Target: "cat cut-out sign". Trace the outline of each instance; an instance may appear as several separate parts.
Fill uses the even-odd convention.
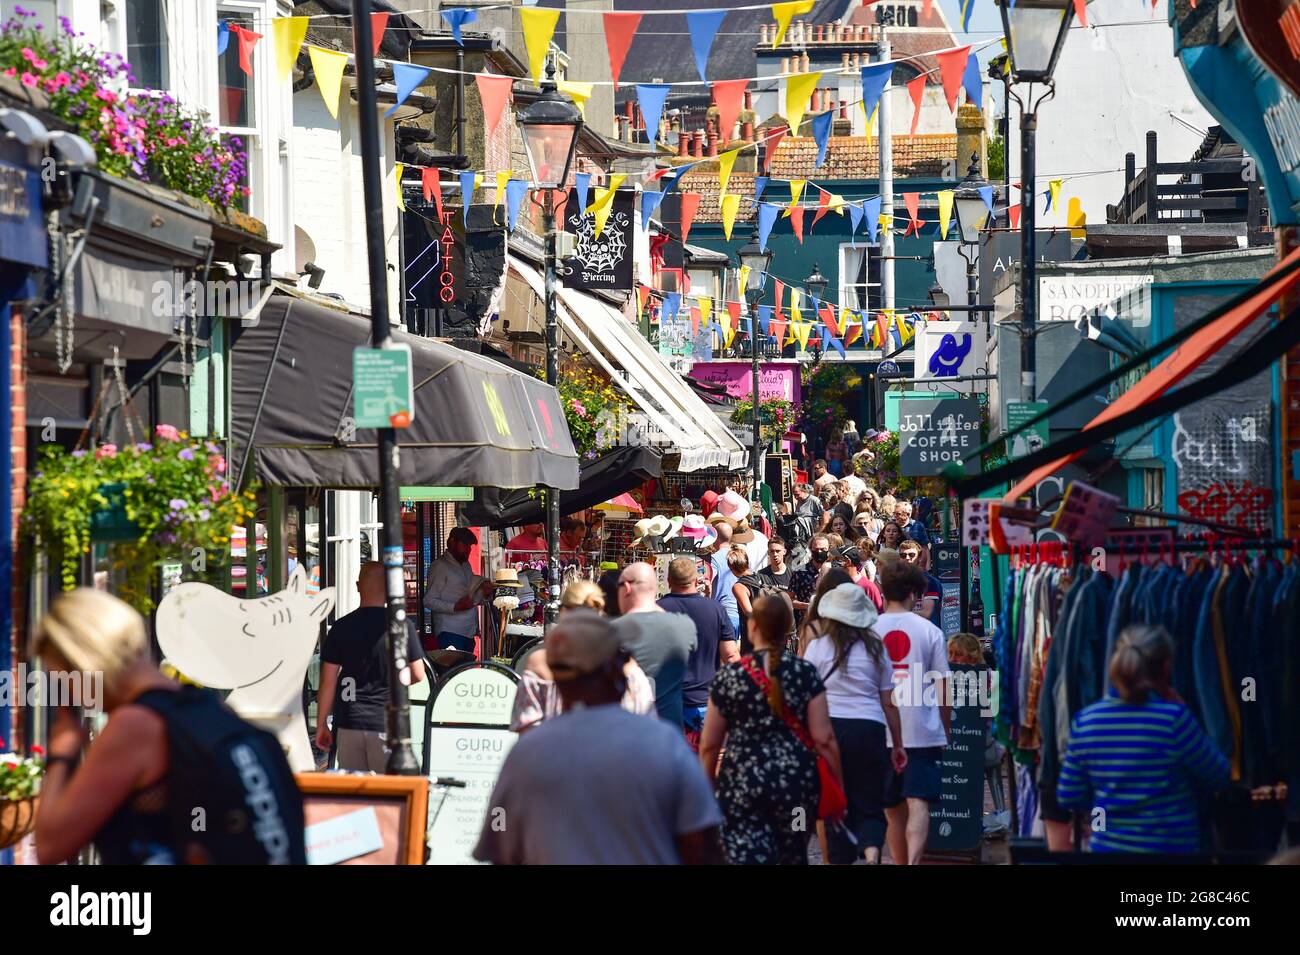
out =
[[[255,599],[240,599],[206,583],[188,582],[177,585],[162,599],[157,612],[157,641],[170,664],[187,677],[209,688],[231,690],[226,703],[244,718],[278,735],[294,771],[312,771],[315,763],[307,733],[302,702],[304,678],[323,623],[336,603],[334,587],[308,594],[308,575],[300,563],[290,576],[283,591]]]

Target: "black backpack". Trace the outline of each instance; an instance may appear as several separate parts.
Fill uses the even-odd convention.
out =
[[[296,865],[306,864],[303,799],[277,737],[243,720],[212,691],[184,685],[178,691],[151,690],[134,701],[156,712],[166,722],[169,759],[167,778],[169,810],[178,862],[195,864]]]

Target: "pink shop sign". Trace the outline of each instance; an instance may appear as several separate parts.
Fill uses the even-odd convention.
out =
[[[734,398],[748,398],[752,390],[752,366],[746,362],[713,361],[708,363],[697,363],[691,369],[690,376],[700,381],[725,385],[728,395]],[[799,404],[801,389],[799,364],[760,363],[759,379],[760,395],[761,399],[780,398]]]

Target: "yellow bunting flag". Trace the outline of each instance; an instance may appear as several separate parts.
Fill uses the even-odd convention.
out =
[[[852,322],[844,324],[844,333],[843,344],[847,347],[851,346],[862,335],[863,327],[860,322]]]
[[[727,187],[731,173],[740,149],[738,148],[723,153],[718,157],[719,165],[719,195],[724,197],[727,193]]]
[[[751,270],[748,265],[742,265],[739,270],[738,289],[738,293],[743,296],[747,288],[747,281]]]
[[[594,227],[594,238],[599,238],[612,210],[612,201],[618,188],[628,177],[624,174],[609,176],[608,186],[604,188],[597,188],[595,191],[596,199],[586,210],[595,214]]]
[[[811,323],[803,322],[799,322],[796,327],[796,331],[801,351],[806,351],[809,337],[812,328]]]
[[[587,102],[592,95],[594,87],[593,83],[582,83],[563,80],[557,80],[556,84],[558,90],[571,98],[585,120],[585,109]]]
[[[506,184],[511,178],[513,174],[512,170],[504,170],[496,173],[496,189],[494,205],[498,206],[501,205],[505,197]]]
[[[831,194],[827,208],[829,211],[833,211],[842,217],[844,214],[844,209],[846,205],[845,201],[842,195],[836,194]]]
[[[712,312],[712,298],[705,296],[698,299],[701,316],[701,320],[704,327],[708,326]]]
[[[1049,181],[1050,204],[1052,208],[1059,208],[1060,196],[1061,190],[1063,186],[1063,179],[1054,179]]]
[[[557,25],[561,10],[535,7],[521,7],[519,11],[524,39],[529,61],[530,72],[535,84],[540,84],[551,41]]]
[[[737,331],[728,323],[723,326],[724,344],[724,348],[730,348],[735,337]]]
[[[811,12],[814,5],[814,0],[794,0],[794,2],[783,2],[772,4],[771,10],[778,27],[776,35],[772,44],[772,49],[778,48],[783,40],[791,21],[795,15],[803,15]]]
[[[880,227],[887,232],[892,230],[893,215],[889,215],[881,214],[878,220]]]
[[[865,138],[869,146],[872,139],[872,129],[876,124],[876,120],[880,108],[876,106],[870,116],[868,116],[865,128]],[[864,110],[865,112],[865,103]]]
[[[730,240],[741,197],[735,194],[722,195],[721,202],[721,212],[725,238]]]
[[[946,239],[949,227],[955,194],[953,190],[944,190],[937,193],[940,228],[941,237]]]
[[[790,306],[790,319],[792,327],[796,328],[802,324],[802,314],[799,305],[799,297],[793,287],[791,287]]]
[[[1086,214],[1082,208],[1081,201],[1078,197],[1071,197],[1068,202],[1067,223],[1070,227],[1072,238],[1083,240],[1087,238],[1086,229]]]
[[[791,198],[789,205],[785,208],[784,217],[790,217],[791,213],[790,208],[798,205],[801,195],[806,185],[806,180],[791,180],[789,183]]]
[[[901,340],[905,345],[910,339],[909,327],[905,323],[902,314],[895,312],[893,318],[895,326],[898,330]]]
[[[789,124],[790,134],[796,136],[800,135],[799,129],[813,93],[822,76],[822,72],[813,72],[806,74],[787,78],[786,105],[786,118]]]
[[[280,82],[287,80],[291,73],[301,47],[305,39],[309,18],[304,16],[274,18],[272,22],[273,45],[276,53],[277,75]]]
[[[341,84],[345,68],[348,62],[349,54],[315,46],[309,46],[309,55],[313,71],[324,102],[332,117],[338,119],[338,109]]]
[[[404,169],[404,164],[400,163],[394,163],[395,173],[396,197],[397,208],[404,213],[406,209],[404,201],[402,186],[402,181]]]

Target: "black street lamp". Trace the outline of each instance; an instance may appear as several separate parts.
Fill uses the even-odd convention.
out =
[[[743,290],[749,310],[752,371],[752,407],[753,427],[751,457],[754,483],[752,497],[761,507],[761,431],[759,413],[760,379],[760,339],[757,313],[758,305],[763,293],[764,277],[770,267],[773,252],[760,247],[756,237],[738,251],[741,266],[748,268],[746,284]]]
[[[981,190],[988,188],[990,184],[981,176],[978,154],[973,152],[967,174],[955,191],[954,208],[961,240],[959,251],[967,266],[967,305],[974,306],[978,304],[978,275],[976,269],[978,245],[981,230],[990,217],[989,209]]]
[[[1072,0],[997,0],[1007,40],[1013,83],[1030,85],[1025,99],[1012,93],[1021,108],[1021,320],[1021,398],[1025,401],[1036,400],[1036,350],[1035,343],[1037,306],[1035,228],[1035,144],[1038,106],[1054,95],[1052,75],[1067,36],[1073,14]],[[1044,84],[1048,89],[1036,102],[1033,98],[1033,83]]]
[[[546,379],[553,387],[558,386],[559,343],[556,292],[558,266],[557,233],[554,215],[557,193],[566,189],[582,123],[582,117],[576,106],[558,91],[554,78],[555,68],[553,59],[548,62],[546,81],[542,82],[540,95],[521,112],[518,118],[530,167],[535,203],[540,192],[545,248]],[[548,598],[545,608],[545,623],[548,630],[558,614],[560,595],[560,572],[558,550],[560,512],[558,491],[549,487],[546,492],[546,526],[548,581]]]
[[[803,279],[803,284],[805,289],[811,297],[815,298],[820,302],[830,281],[820,272],[819,265],[815,263],[812,273]]]

